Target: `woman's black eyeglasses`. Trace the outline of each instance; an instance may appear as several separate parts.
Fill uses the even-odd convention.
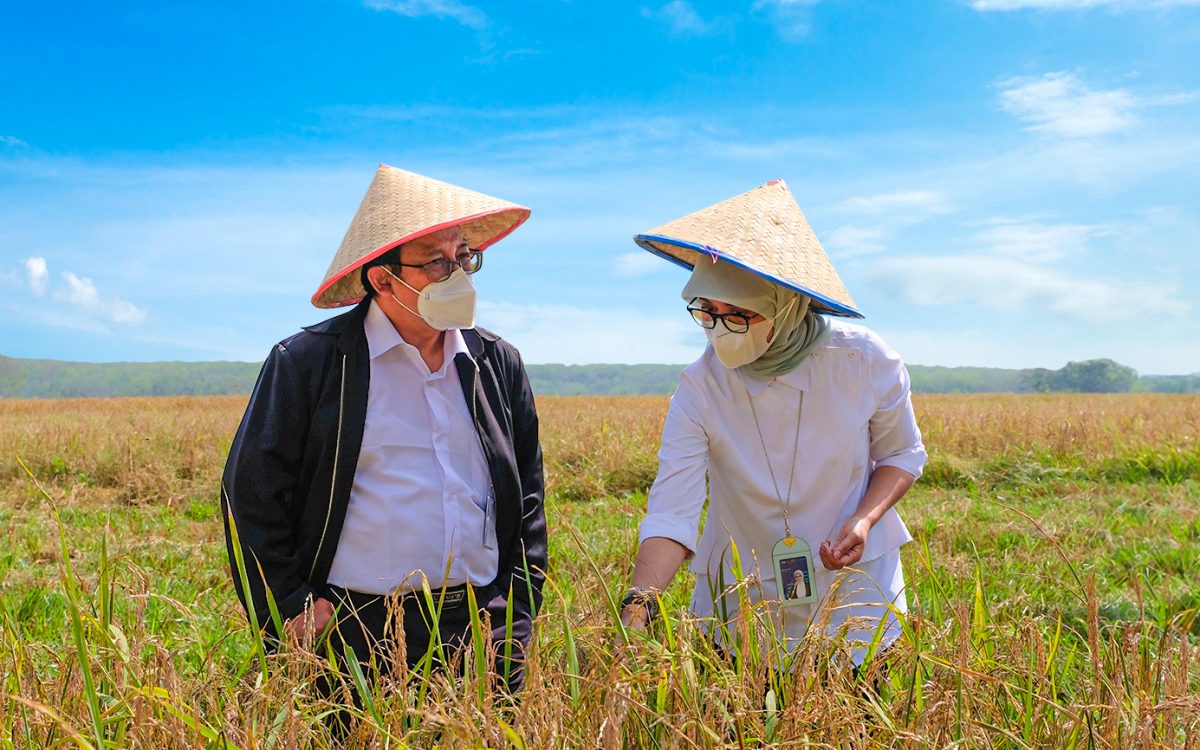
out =
[[[476,273],[481,269],[483,262],[483,251],[471,249],[468,253],[458,256],[452,261],[445,258],[439,258],[420,264],[397,263],[403,267],[420,268],[428,279],[433,283],[447,279],[453,272],[455,268],[460,268],[468,275]]]
[[[688,305],[687,309],[697,323],[706,329],[713,329],[719,320],[729,332],[741,334],[748,331],[750,324],[749,316],[738,313],[717,313],[694,304],[694,299],[692,304]]]

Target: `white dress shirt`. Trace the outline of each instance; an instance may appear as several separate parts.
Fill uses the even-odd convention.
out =
[[[870,532],[855,580],[840,583],[836,603],[829,594],[838,572],[824,570],[817,552],[822,540],[834,540],[843,522],[856,511],[875,466],[895,466],[919,477],[927,458],[911,405],[908,374],[899,356],[868,328],[833,320],[824,343],[792,372],[776,378],[761,378],[722,366],[711,347],[685,370],[670,405],[663,432],[657,477],[648,496],[648,513],[640,528],[640,538],[664,537],[677,541],[694,554],[691,567],[698,575],[691,611],[702,618],[714,615],[714,590],[736,583],[730,546],[735,543],[743,572],[762,581],[750,590],[752,601],[777,599],[772,550],[785,535],[783,503],[792,484],[788,516],[792,533],[807,542],[815,559],[817,604],[775,608],[776,624],[790,640],[802,637],[814,617],[830,617],[827,628],[831,634],[850,618],[885,617],[887,601],[904,611],[903,582],[898,549],[912,538],[894,508],[887,511]],[[697,537],[708,479],[708,517],[698,544]],[[764,444],[779,487],[778,495],[764,456]],[[726,596],[726,612],[737,610],[737,596]],[[751,396],[762,434],[761,439],[751,411]],[[797,451],[794,476],[790,476],[794,447]],[[798,440],[795,428],[803,394]],[[859,604],[830,610],[828,605]]]
[[[328,579],[334,585],[368,594],[389,594],[399,590],[421,589],[423,575],[433,587],[466,583],[485,586],[496,578],[498,559],[494,519],[495,507],[488,468],[454,361],[456,353],[468,351],[460,330],[446,331],[443,366],[431,373],[417,349],[404,341],[378,305],[373,300],[364,321],[370,359],[370,378],[364,433],[348,507]]]

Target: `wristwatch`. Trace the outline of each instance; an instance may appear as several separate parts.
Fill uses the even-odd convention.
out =
[[[657,619],[659,612],[659,591],[652,588],[630,587],[621,603],[621,611],[633,606],[645,608],[647,623]]]

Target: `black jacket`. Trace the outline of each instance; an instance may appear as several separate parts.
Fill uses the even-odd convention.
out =
[[[365,300],[351,311],[310,327],[276,345],[265,362],[230,451],[222,482],[222,505],[234,582],[244,606],[254,608],[260,625],[272,630],[264,583],[269,586],[283,620],[302,613],[308,599],[323,596],[348,504],[365,424],[370,368],[367,342],[363,324],[369,302]],[[459,353],[454,361],[468,405],[473,405],[477,428],[495,491],[499,574],[487,593],[487,607],[495,623],[502,623],[510,586],[516,629],[525,634],[540,603],[547,561],[542,462],[534,400],[520,356],[510,344],[482,329],[462,330],[470,355]],[[236,524],[250,583],[249,602],[239,580],[229,527],[231,517]]]

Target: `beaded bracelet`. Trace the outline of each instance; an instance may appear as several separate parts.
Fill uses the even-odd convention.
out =
[[[654,621],[659,616],[659,591],[652,588],[630,587],[621,603],[622,610],[634,605],[645,609],[647,623]]]

